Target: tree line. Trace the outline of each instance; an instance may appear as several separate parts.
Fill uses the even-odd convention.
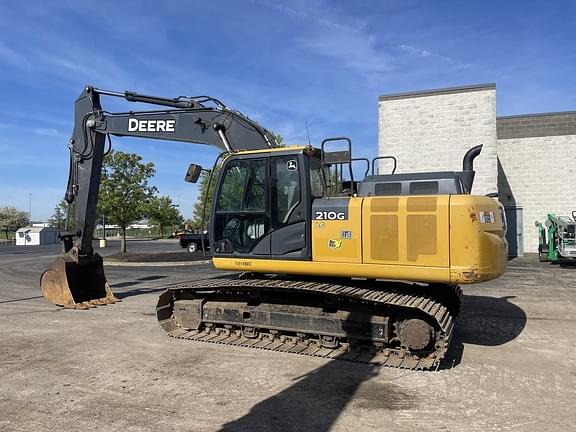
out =
[[[10,206],[5,206],[0,208],[0,229],[4,232],[6,240],[10,239],[9,238],[9,233],[13,232],[22,227],[28,226],[30,222],[28,213],[21,211],[14,207]]]
[[[107,224],[118,225],[121,236],[121,252],[126,252],[126,231],[129,226],[143,219],[147,219],[152,226],[159,230],[161,237],[165,236],[167,229],[180,225],[184,222],[179,210],[173,203],[169,196],[160,196],[156,187],[151,185],[149,181],[155,174],[154,163],[143,163],[141,156],[134,153],[127,153],[112,150],[104,158],[102,169],[97,214],[97,220],[104,219]],[[0,207],[0,230],[4,231],[7,240],[10,232],[29,225],[30,221],[27,213],[20,211],[14,207]],[[75,213],[74,204],[69,206],[65,200],[61,200],[57,205],[47,223],[59,230],[75,230]]]

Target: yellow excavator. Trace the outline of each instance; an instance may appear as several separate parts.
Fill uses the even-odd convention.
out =
[[[105,276],[101,258],[92,248],[102,160],[106,150],[106,138],[112,135],[179,141],[216,146],[222,150],[211,171],[215,189],[208,228],[213,266],[236,274],[167,286],[157,305],[158,323],[171,337],[347,360],[411,369],[437,368],[446,353],[461,304],[462,292],[459,285],[493,280],[505,272],[507,259],[506,223],[502,205],[491,197],[470,195],[474,177],[473,160],[481,152],[481,145],[470,149],[463,158],[462,172],[395,173],[396,160],[391,174],[374,173],[379,160],[353,158],[350,139],[343,137],[325,139],[320,146],[280,146],[270,132],[251,119],[208,96],[166,98],[129,92],[115,92],[86,87],[76,101],[74,130],[70,145],[70,172],[65,199],[76,204],[76,231],[60,233],[65,251],[41,277],[41,290],[49,302],[69,308],[83,309],[116,302]],[[101,109],[101,96],[121,98],[127,101],[156,105],[156,110],[111,113]],[[203,168],[191,163],[185,180],[195,183]],[[359,163],[367,164],[362,181],[354,178]]]

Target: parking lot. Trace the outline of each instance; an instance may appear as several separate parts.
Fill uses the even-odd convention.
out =
[[[0,431],[385,431],[482,431],[503,430],[526,431],[575,431],[574,412],[576,405],[576,267],[561,267],[538,262],[536,255],[512,260],[505,276],[496,281],[464,287],[464,304],[447,361],[439,371],[427,372],[377,368],[361,364],[236,347],[177,340],[167,337],[158,325],[154,313],[157,297],[167,284],[217,275],[208,263],[170,267],[106,267],[107,277],[122,303],[84,311],[64,310],[47,303],[40,295],[38,278],[60,249],[53,247],[37,248],[0,248]],[[131,251],[182,251],[175,241],[130,242]]]

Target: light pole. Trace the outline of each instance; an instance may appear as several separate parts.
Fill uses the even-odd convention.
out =
[[[29,217],[30,225],[32,224],[31,209],[31,203],[32,197],[32,193],[29,193],[29,211],[28,213]]]
[[[106,237],[105,218],[104,214],[102,217],[102,223],[103,231],[102,240],[101,238],[99,242],[100,244],[100,248],[104,248],[107,246]]]
[[[179,208],[180,204],[170,204],[171,207],[175,208]],[[173,225],[173,231],[174,235],[176,234],[177,230],[177,226],[175,225]],[[180,200],[180,195],[178,195],[178,203]]]

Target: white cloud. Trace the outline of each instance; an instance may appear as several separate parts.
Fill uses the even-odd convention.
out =
[[[301,42],[304,47],[317,53],[335,59],[343,65],[364,75],[372,79],[374,74],[379,74],[390,72],[393,68],[391,58],[388,54],[376,48],[374,40],[370,35],[363,32],[350,29],[324,32],[316,37],[311,39],[302,37]]]
[[[24,56],[5,44],[4,42],[0,41],[0,61],[3,63],[18,67],[19,68],[29,69],[31,66],[31,64]]]
[[[34,129],[34,133],[38,135],[55,137],[58,136],[63,135],[62,133],[57,130],[53,128],[36,128],[38,129]]]
[[[357,72],[372,83],[379,82],[384,74],[394,71],[393,58],[388,51],[378,45],[378,40],[372,32],[368,30],[366,22],[350,16],[345,16],[337,9],[322,1],[307,1],[302,4],[302,8],[297,9],[281,5],[265,3],[254,0],[254,3],[271,8],[290,17],[308,22],[304,36],[299,38],[300,46],[314,54],[325,56],[334,60],[344,67]]]
[[[2,34],[11,34],[11,46],[0,40],[0,62],[4,67],[2,73],[10,76],[11,80],[30,86],[44,86],[47,82],[51,86],[66,85],[82,86],[97,81],[100,86],[108,86],[127,85],[133,81],[135,68],[123,67],[130,61],[125,54],[120,61],[111,55],[110,51],[96,44],[88,48],[81,40],[68,37],[56,26],[49,26],[45,24],[50,19],[42,20],[38,16],[30,15],[27,20],[34,26],[35,32],[30,32],[28,27],[23,27],[19,21],[4,21],[0,27]]]
[[[427,50],[419,48],[409,45],[405,45],[403,44],[398,47],[399,49],[408,53],[422,57],[429,57],[435,54]]]
[[[438,54],[423,48],[417,47],[412,45],[400,44],[397,48],[402,51],[410,55],[420,58],[427,58],[431,60],[429,61],[435,60],[438,62],[445,64],[449,64],[451,67],[459,69],[467,69],[475,66],[469,63],[464,63],[454,59],[448,56]]]

